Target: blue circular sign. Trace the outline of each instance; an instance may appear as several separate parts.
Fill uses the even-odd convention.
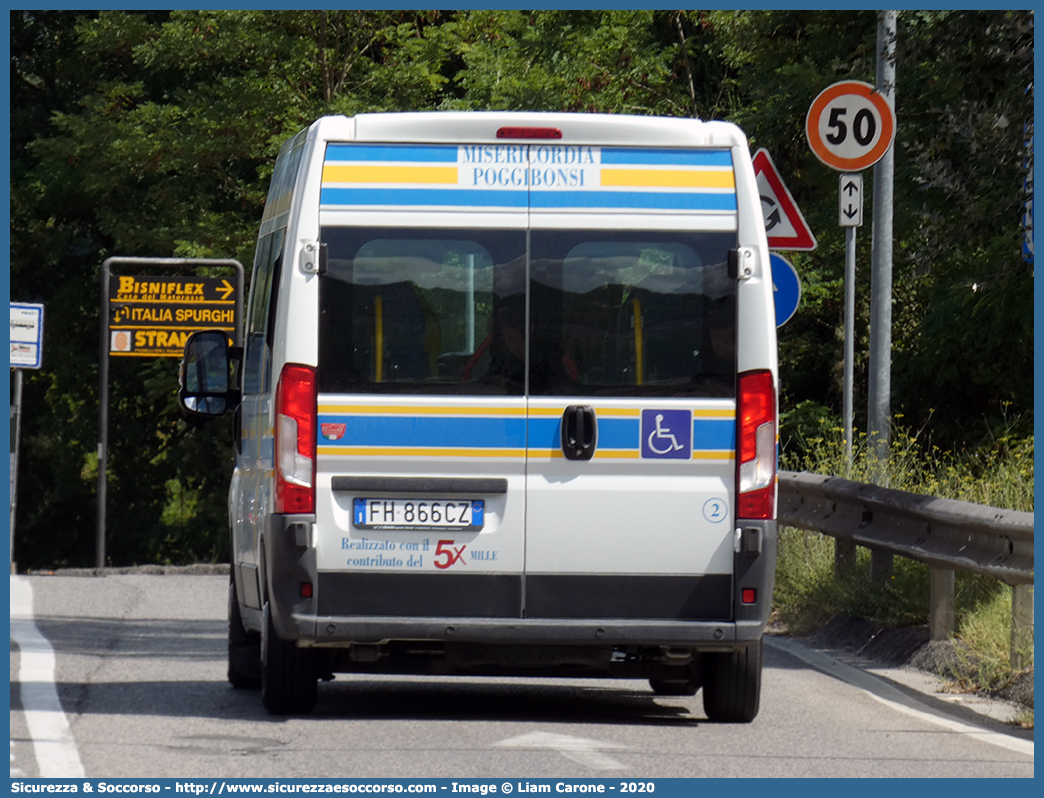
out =
[[[776,320],[778,328],[786,323],[795,313],[799,304],[801,291],[799,279],[796,271],[792,264],[781,256],[775,253],[770,253],[770,259]]]

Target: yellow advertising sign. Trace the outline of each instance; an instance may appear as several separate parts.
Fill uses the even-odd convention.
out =
[[[181,357],[186,340],[193,331],[209,329],[223,329],[233,339],[236,329],[235,308],[236,304],[235,287],[229,280],[219,277],[122,276],[111,278],[109,288],[110,355],[138,357]]]

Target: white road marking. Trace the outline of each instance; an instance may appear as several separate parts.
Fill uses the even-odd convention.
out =
[[[1034,756],[1034,743],[1029,741],[966,724],[909,706],[909,697],[890,684],[870,674],[846,664],[827,654],[807,648],[792,641],[777,637],[765,637],[766,643],[783,650],[826,674],[836,677],[862,690],[881,703],[899,712],[984,742],[1032,757]]]
[[[83,778],[85,774],[69,725],[58,697],[54,679],[56,661],[53,650],[49,643],[36,627],[33,616],[32,589],[27,579],[12,575],[10,585],[11,640],[15,642],[19,650],[18,686],[24,715],[32,743],[40,777]]]
[[[628,767],[597,749],[618,749],[622,746],[600,741],[547,732],[532,732],[495,743],[495,747],[536,749],[557,751],[568,759],[595,770],[622,770]]]
[[[10,777],[21,777],[25,775],[22,770],[14,766],[15,758],[16,760],[14,749],[14,740],[10,741],[11,752],[10,756],[11,760]]]

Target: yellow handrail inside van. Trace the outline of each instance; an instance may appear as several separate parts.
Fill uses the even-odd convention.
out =
[[[640,386],[644,384],[644,364],[643,349],[644,345],[643,338],[641,304],[639,299],[635,298],[633,301],[634,315],[634,330],[636,361],[636,384]]]
[[[375,322],[375,356],[376,360],[375,377],[375,381],[380,384],[383,380],[383,349],[384,345],[383,326],[383,303],[382,296],[378,294],[375,298],[374,304]]]

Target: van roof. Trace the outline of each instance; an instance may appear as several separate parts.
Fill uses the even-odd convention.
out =
[[[362,114],[354,117],[336,116],[323,117],[312,125],[308,136],[327,140],[405,142],[517,144],[521,143],[602,145],[660,147],[748,147],[746,136],[738,127],[728,122],[678,118],[606,114],[524,112],[468,112],[435,111]],[[497,131],[503,127],[551,127],[561,130],[561,139],[538,140],[497,138]]]

